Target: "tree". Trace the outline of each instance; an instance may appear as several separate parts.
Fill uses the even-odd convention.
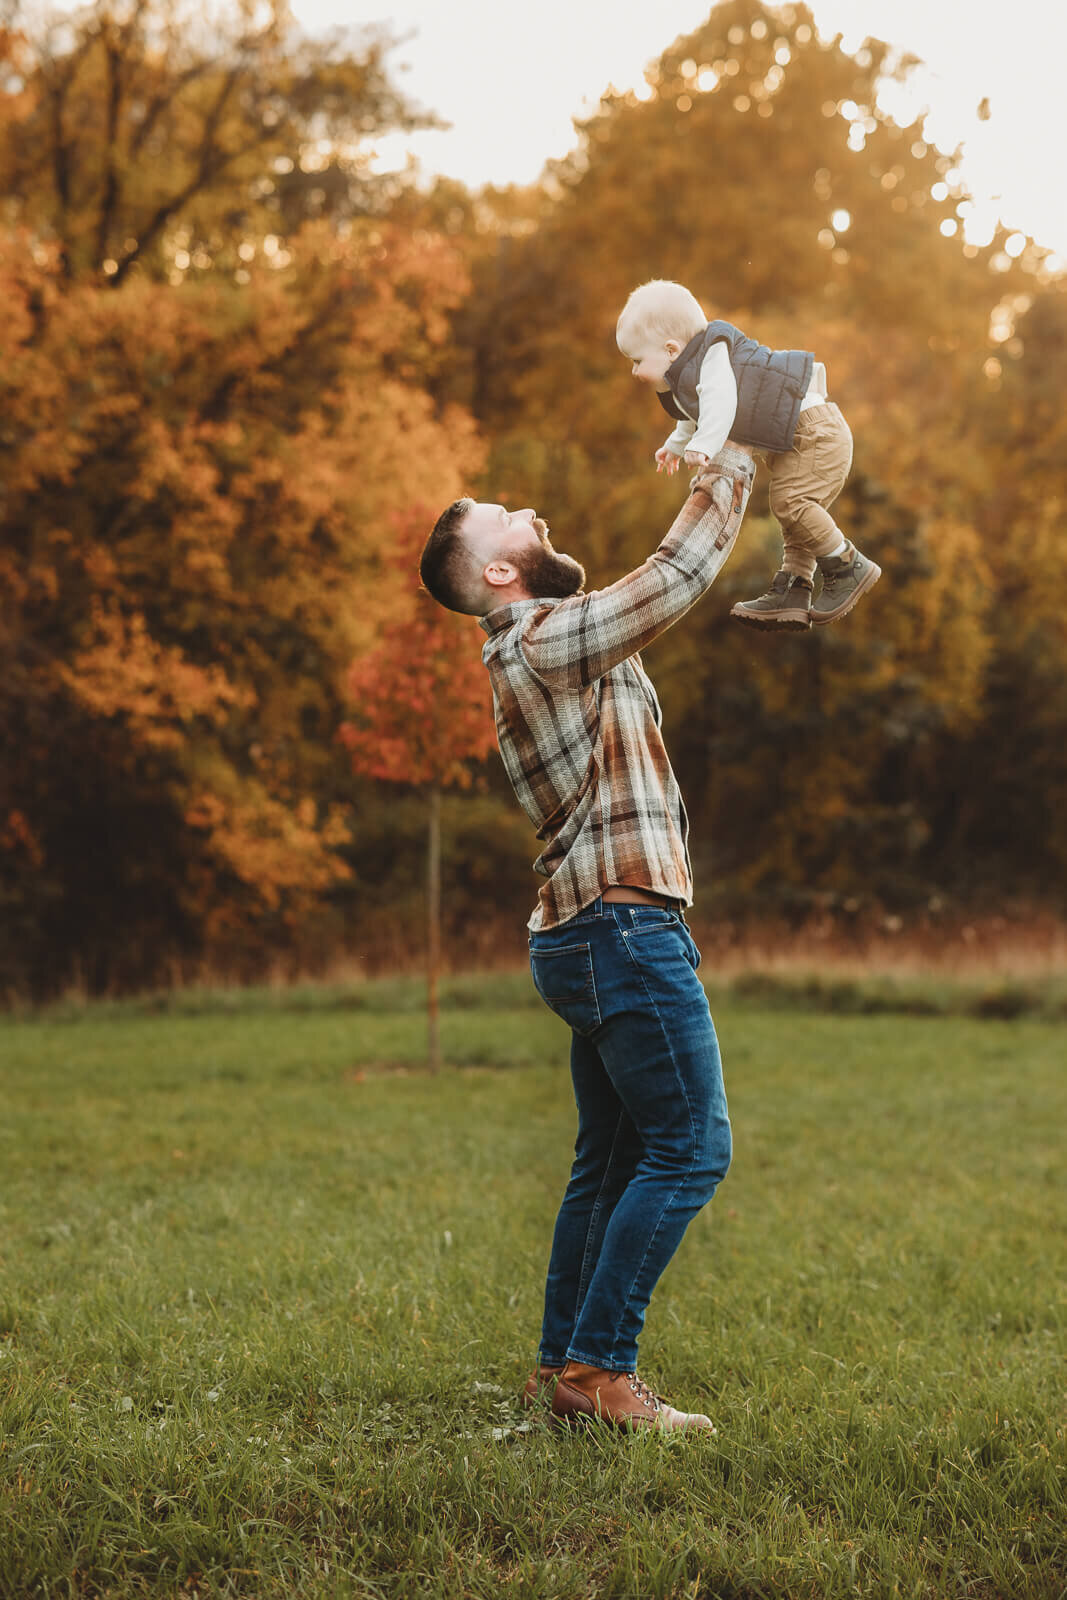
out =
[[[5,70],[7,136],[0,145],[0,188],[15,208],[15,220],[58,242],[61,271],[68,279],[92,275],[118,289],[134,271],[172,280],[222,267],[239,272],[250,247],[254,255],[267,237],[280,245],[306,221],[327,217],[342,221],[380,208],[384,189],[369,170],[368,137],[382,131],[434,125],[433,117],[415,110],[390,83],[385,60],[391,41],[386,32],[366,32],[356,55],[332,41],[302,37],[281,0],[255,7],[247,0],[208,20],[179,0],[95,0],[85,11],[41,25],[19,27],[24,6],[12,6],[12,25],[0,35],[0,70]]]
[[[80,972],[91,990],[153,982],[179,964],[243,953],[250,965],[288,944],[346,878],[352,783],[335,741],[346,668],[388,610],[392,569],[380,561],[389,511],[456,498],[481,462],[473,426],[457,408],[440,408],[420,384],[420,364],[432,365],[466,280],[455,248],[373,218],[306,223],[286,241],[250,232],[246,158],[222,159],[236,135],[220,111],[208,182],[176,207],[172,164],[122,160],[113,219],[99,248],[106,164],[92,137],[111,21],[100,7],[0,105],[0,156],[14,183],[16,225],[0,233],[0,412],[0,717],[6,752],[0,779],[0,985],[47,994]],[[168,59],[156,48],[169,20],[138,6],[122,40],[142,39],[137,93],[122,74],[126,134],[163,95],[157,127],[194,115],[183,98],[222,80],[217,57],[197,73],[180,51]],[[296,165],[299,126],[330,128],[335,87],[293,69],[285,79],[296,110],[281,120]],[[206,230],[211,217],[229,217],[240,254],[225,245],[175,271],[171,226]],[[355,93],[358,63],[348,63],[344,116],[372,128],[390,109],[371,57],[364,108]],[[241,115],[268,102],[264,59],[250,46],[238,57]],[[126,272],[96,270],[125,228],[170,206],[165,228],[141,228]],[[73,105],[88,131],[60,182],[55,164]],[[44,116],[46,80],[63,86],[58,128]],[[267,58],[281,73],[286,59],[276,38]],[[33,199],[33,173],[54,173]],[[7,56],[30,46],[6,36]]]
[[[843,528],[885,568],[884,583],[849,621],[799,641],[744,635],[725,619],[732,600],[763,587],[779,553],[758,471],[745,534],[725,576],[691,619],[654,646],[653,656],[677,765],[690,802],[698,867],[729,899],[792,899],[801,909],[819,897],[917,902],[934,886],[978,879],[959,832],[944,823],[945,751],[975,749],[996,681],[1002,632],[1018,624],[999,608],[995,559],[1003,528],[997,453],[988,442],[1007,420],[989,333],[1003,307],[1034,293],[1036,252],[1006,253],[1006,228],[982,249],[963,242],[957,213],[966,198],[951,156],[928,143],[921,124],[899,127],[878,103],[884,79],[909,67],[872,39],[853,55],[818,37],[806,6],[775,10],[755,0],[723,0],[700,28],[676,41],[650,69],[643,95],[608,93],[582,127],[575,150],[548,173],[539,225],[523,233],[500,230],[472,261],[473,293],[455,318],[476,357],[454,394],[469,403],[491,442],[487,496],[535,503],[600,583],[644,558],[671,517],[678,488],[650,471],[651,452],[664,436],[663,416],[634,386],[614,344],[615,319],[631,287],[650,276],[681,278],[714,314],[729,317],[770,344],[815,349],[856,436],[854,473],[836,512]],[[1004,839],[979,870],[990,879],[1008,871]]]
[[[355,770],[387,783],[420,786],[427,792],[427,969],[428,1059],[432,1072],[440,1068],[438,988],[441,936],[441,853],[440,802],[442,787],[469,788],[473,781],[471,764],[483,761],[495,744],[488,683],[476,646],[477,636],[470,620],[444,610],[418,587],[416,562],[434,513],[423,510],[398,527],[395,564],[407,591],[406,600],[384,624],[375,643],[350,669],[347,688],[357,711],[340,731]]]

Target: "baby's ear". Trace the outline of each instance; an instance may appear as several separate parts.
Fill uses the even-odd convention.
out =
[[[665,343],[665,348],[673,360],[681,353],[682,346],[679,341],[672,339],[668,339]]]

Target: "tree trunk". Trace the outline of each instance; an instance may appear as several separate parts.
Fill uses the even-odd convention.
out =
[[[436,1073],[441,1067],[439,1024],[438,981],[440,960],[440,787],[434,783],[430,788],[428,839],[427,909],[428,913],[427,968],[427,985],[428,1065],[430,1072]]]

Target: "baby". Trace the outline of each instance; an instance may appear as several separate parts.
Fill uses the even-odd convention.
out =
[[[825,368],[809,352],[770,350],[725,321],[708,321],[693,293],[678,283],[656,279],[633,290],[617,322],[617,345],[632,365],[634,377],[655,387],[663,407],[678,425],[655,455],[657,470],[676,471],[682,458],[692,467],[708,463],[729,439],[764,452],[769,470],[769,504],[783,531],[783,564],[764,595],[733,605],[731,616],[762,629],[801,629],[830,623],[845,615],[881,575],[881,569],[847,541],[827,510],[843,489],[852,461],[852,435],[838,406],[827,399]],[[812,593],[816,566],[823,577],[819,595]]]

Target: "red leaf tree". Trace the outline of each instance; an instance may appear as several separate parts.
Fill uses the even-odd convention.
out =
[[[443,787],[469,788],[474,781],[473,765],[484,760],[495,743],[490,691],[472,620],[444,610],[419,586],[417,556],[435,513],[423,510],[397,519],[395,548],[387,564],[397,579],[392,614],[379,628],[373,646],[353,664],[346,681],[355,712],[339,731],[356,772],[382,781],[421,787],[428,796],[427,863],[427,985],[429,1066],[433,1072],[441,1066],[438,989],[441,941],[440,798]]]

